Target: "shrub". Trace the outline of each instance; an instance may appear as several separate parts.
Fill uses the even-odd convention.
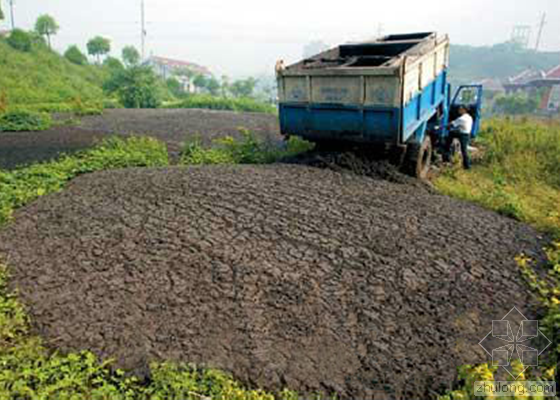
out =
[[[83,102],[81,98],[78,97],[73,100],[73,112],[78,116],[103,115],[103,104],[95,102],[91,102],[87,103]]]
[[[279,144],[268,143],[258,140],[253,134],[246,130],[241,129],[242,139],[238,140],[228,136],[214,141],[213,145],[207,148],[202,145],[202,141],[198,138],[188,142],[184,145],[181,158],[182,165],[223,164],[264,164],[278,161],[283,158],[295,155],[313,149],[313,144],[296,137],[291,137],[289,141],[282,148]]]
[[[32,38],[30,34],[20,29],[14,29],[11,33],[7,40],[11,47],[15,49],[20,51],[27,52],[31,51],[32,45]]]
[[[160,103],[157,78],[151,68],[143,66],[135,66],[130,68],[114,70],[109,80],[105,82],[104,88],[108,94],[115,94],[126,108],[157,108]]]
[[[80,49],[75,45],[73,45],[68,48],[64,54],[64,57],[71,62],[78,65],[83,65],[87,64],[87,59],[86,55],[81,52]]]
[[[24,111],[7,112],[0,116],[0,132],[36,131],[47,130],[52,124],[52,120],[49,114],[36,112]]]

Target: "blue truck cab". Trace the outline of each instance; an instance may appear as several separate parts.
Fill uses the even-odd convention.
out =
[[[286,136],[295,135],[319,144],[334,143],[389,147],[403,154],[403,168],[412,175],[424,178],[430,166],[433,150],[446,143],[449,122],[456,119],[460,105],[466,106],[474,121],[472,136],[476,136],[479,130],[482,95],[482,87],[478,85],[461,86],[453,96],[448,81],[449,49],[449,38],[432,32],[391,35],[369,42],[344,44],[284,68],[280,63],[276,68],[279,98],[279,116],[281,133]]]

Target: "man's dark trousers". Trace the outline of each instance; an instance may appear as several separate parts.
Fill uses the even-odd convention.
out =
[[[447,148],[448,157],[450,158],[451,153],[451,149],[452,143],[454,139],[458,139],[460,143],[462,157],[463,161],[463,165],[465,169],[470,169],[471,165],[471,162],[468,150],[468,147],[470,143],[470,135],[468,134],[461,133],[457,131],[451,131],[448,137]]]

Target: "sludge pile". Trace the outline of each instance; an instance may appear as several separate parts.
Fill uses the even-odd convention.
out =
[[[104,356],[116,357],[121,367],[140,370],[153,359],[171,359],[203,364],[233,372],[242,381],[269,389],[286,387],[303,392],[338,392],[341,398],[366,398],[386,383],[405,398],[417,398],[454,380],[457,365],[487,361],[477,344],[491,328],[492,320],[500,318],[515,305],[527,311],[530,297],[512,258],[521,251],[540,258],[540,240],[532,229],[482,209],[414,187],[301,166],[275,165],[124,170],[99,173],[78,178],[62,193],[48,196],[17,213],[15,222],[0,233],[0,252],[11,265],[14,286],[19,288],[22,301],[28,305],[38,333],[60,349],[91,349]]]

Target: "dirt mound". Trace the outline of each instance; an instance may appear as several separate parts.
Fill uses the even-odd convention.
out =
[[[104,356],[116,356],[121,366],[143,372],[148,361],[156,359],[184,360],[230,371],[244,382],[270,389],[288,387],[304,392],[336,392],[344,399],[368,399],[384,387],[393,389],[395,398],[426,398],[426,392],[451,383],[460,364],[487,361],[477,344],[491,329],[493,319],[499,319],[514,306],[531,316],[529,295],[512,258],[521,251],[542,258],[540,241],[533,229],[475,206],[404,185],[301,166],[275,165],[126,170],[98,173],[78,178],[64,192],[46,197],[17,213],[16,221],[0,233],[0,251],[13,269],[13,284],[20,289],[21,298],[29,307],[37,331],[53,345],[63,349],[91,349]]]
[[[209,143],[214,139],[228,135],[239,137],[239,128],[246,128],[258,137],[265,140],[280,140],[277,116],[267,114],[191,109],[117,109],[107,110],[100,116],[90,116],[82,118],[79,124],[74,126],[59,125],[43,132],[0,133],[0,169],[12,169],[18,166],[49,160],[57,157],[64,153],[71,153],[91,147],[100,140],[110,135],[141,135],[153,137],[166,143],[172,160],[177,159],[184,141],[199,136],[204,142]]]
[[[389,182],[406,184],[426,188],[426,184],[399,171],[398,167],[391,163],[385,154],[371,154],[352,151],[311,151],[285,160],[286,163],[291,164],[304,165],[327,169],[343,173],[351,173],[376,179],[384,180]]]

